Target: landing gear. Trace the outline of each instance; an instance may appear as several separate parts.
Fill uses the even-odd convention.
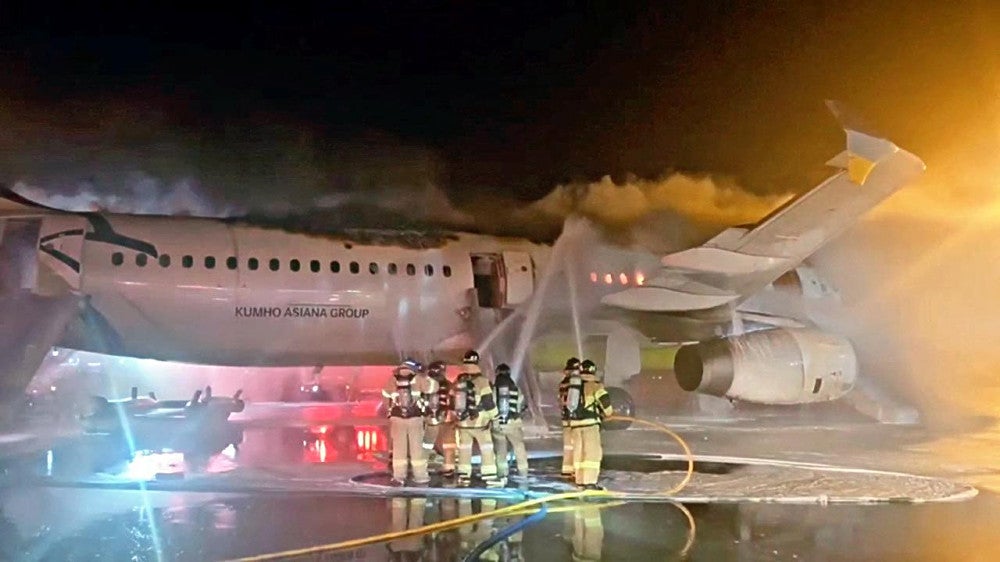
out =
[[[609,387],[607,388],[615,416],[634,417],[635,413],[635,407],[634,402],[631,396],[625,389],[618,387]],[[604,426],[606,430],[623,430],[629,428],[632,422],[619,420],[614,420],[605,423]]]

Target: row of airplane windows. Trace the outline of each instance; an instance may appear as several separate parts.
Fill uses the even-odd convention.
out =
[[[611,273],[605,273],[602,278],[597,272],[591,272],[589,277],[592,283],[597,284],[603,279],[604,284],[609,285],[614,284],[615,276]],[[636,285],[642,286],[645,282],[645,277],[643,273],[636,271],[633,278]],[[617,277],[617,278],[621,285],[628,285],[630,280],[629,276],[625,272],[621,272]]]
[[[135,266],[144,267],[149,264],[149,255],[138,252],[135,256]],[[170,254],[161,254],[156,261],[161,267],[166,268],[172,266],[172,260]],[[111,255],[111,263],[115,266],[123,266],[125,259],[124,253],[116,252]],[[303,270],[303,263],[297,259],[289,259],[287,265],[289,270],[296,272]],[[280,271],[282,261],[277,258],[272,258],[267,261],[267,268],[271,271]],[[225,267],[231,270],[237,270],[240,261],[234,256],[225,258]],[[215,269],[218,260],[213,256],[205,256],[203,261],[204,269]],[[314,273],[319,273],[323,267],[319,260],[308,260],[308,270]],[[261,266],[261,261],[256,258],[249,258],[246,263],[246,268],[252,271],[258,270]],[[181,267],[190,268],[194,267],[195,261],[194,257],[190,255],[184,255],[181,259]],[[353,275],[361,272],[361,264],[355,261],[348,263],[348,269]],[[400,272],[396,263],[388,263],[384,270],[391,275],[396,275]],[[418,272],[415,264],[409,263],[405,265],[405,275],[414,276]],[[333,273],[341,273],[341,263],[335,260],[329,263],[329,270]],[[378,274],[380,270],[379,264],[375,262],[369,262],[368,267],[369,274]],[[435,271],[434,265],[426,264],[423,268],[425,276],[433,276]],[[451,266],[445,265],[441,267],[441,274],[445,277],[451,277],[452,271]]]

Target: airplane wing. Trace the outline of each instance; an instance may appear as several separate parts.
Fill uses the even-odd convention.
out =
[[[735,305],[772,283],[852,225],[860,216],[921,175],[926,167],[921,159],[885,139],[861,132],[846,125],[847,149],[826,163],[840,171],[817,186],[780,207],[751,228],[730,228],[701,246],[665,256],[661,260],[661,268],[640,286],[607,295],[601,300],[604,304],[630,310],[656,312],[679,312],[705,310]],[[840,111],[829,101],[830,109],[840,117]]]

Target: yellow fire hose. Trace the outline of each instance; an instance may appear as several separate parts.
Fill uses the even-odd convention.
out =
[[[340,542],[235,559],[227,562],[252,562],[285,559],[331,552],[356,549],[375,544],[446,530],[492,518],[531,513],[534,507],[546,503],[574,499],[611,499],[620,498],[626,494],[603,490],[585,490],[550,495],[525,501],[492,511],[461,517],[402,531],[393,532]],[[608,420],[628,421],[651,427],[669,435],[678,442],[684,451],[687,462],[686,474],[678,484],[667,490],[649,493],[649,497],[670,498],[687,486],[693,476],[694,468],[693,454],[686,442],[676,433],[660,423],[623,416],[611,416]],[[687,541],[681,552],[684,556],[693,544],[696,530],[694,518],[686,507],[676,502],[669,502],[684,513],[689,526]],[[550,512],[580,509],[579,504],[550,509]],[[604,508],[617,506],[628,502],[620,500],[592,507]]]

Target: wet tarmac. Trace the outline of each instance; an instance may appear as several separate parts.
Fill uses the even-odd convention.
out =
[[[64,434],[0,457],[0,560],[226,560],[311,547],[415,527],[500,508],[523,500],[526,490],[515,486],[483,496],[394,497],[346,492],[338,483],[366,480],[377,489],[385,466],[386,438],[379,424],[346,426],[309,419],[304,423],[227,424],[211,428],[159,427],[112,435]],[[991,426],[945,439],[920,427],[879,425],[855,418],[821,420],[759,416],[752,420],[668,420],[700,455],[741,455],[908,472],[970,482],[982,489],[977,497],[963,501],[917,505],[887,502],[879,505],[793,505],[773,503],[688,503],[683,509],[665,501],[608,504],[595,499],[562,506],[482,554],[482,560],[995,560],[1000,554],[992,539],[1000,521],[1000,498],[993,492],[994,470],[984,457],[966,454],[1000,442]],[[527,516],[490,519],[458,528],[352,550],[307,555],[298,560],[463,560],[479,545]],[[637,430],[604,434],[609,456],[605,476],[613,483],[616,475],[677,475],[685,464],[676,458],[655,458],[655,453],[677,453],[676,445],[656,432]],[[535,492],[546,479],[560,444],[555,433],[531,441]],[[701,478],[726,478],[748,469],[740,462],[702,461],[696,470]],[[834,485],[825,472],[808,478],[822,486]],[[942,450],[963,453],[943,458]]]
[[[226,495],[49,488],[4,491],[0,530],[0,554],[7,560],[85,561],[98,560],[224,560],[309,547],[418,526],[509,505],[502,500],[445,498],[428,499],[408,498],[384,499],[335,495]],[[995,560],[994,530],[1000,522],[1000,500],[990,493],[969,502],[925,505],[837,506],[792,506],[765,504],[690,505],[695,526],[694,541],[684,555],[690,529],[684,514],[670,503],[634,503],[601,509],[599,505],[585,505],[571,512],[554,513],[492,550],[485,560],[533,560],[721,560]],[[462,560],[475,546],[521,518],[501,518],[419,537],[358,549],[299,558],[322,560]],[[404,551],[421,554],[402,557]]]

